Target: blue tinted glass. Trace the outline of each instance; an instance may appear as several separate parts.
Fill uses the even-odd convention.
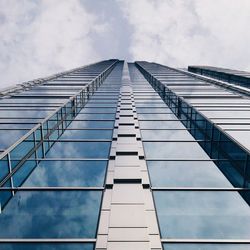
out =
[[[141,108],[137,107],[136,109],[137,113],[141,114],[144,113],[153,113],[151,114],[160,113],[172,113],[172,111],[170,109],[165,106],[164,108],[149,108],[151,107]],[[165,116],[163,115],[162,115],[163,117]]]
[[[153,186],[164,187],[226,187],[233,187],[212,161],[147,161],[148,171],[149,169],[151,183]]]
[[[63,103],[65,99],[65,98],[60,97],[60,99],[58,98],[51,98],[53,99],[45,98],[20,98],[10,97],[12,98],[7,98],[1,101],[2,104],[2,102],[5,103],[44,103],[42,104],[47,103]]]
[[[7,117],[12,118],[16,117],[25,118],[43,118],[47,116],[54,111],[52,110],[47,110],[49,111],[41,110],[5,110],[7,111],[1,110],[0,113],[0,117]]]
[[[5,149],[13,144],[30,130],[0,130],[0,144],[1,149]]]
[[[194,142],[145,142],[143,143],[146,156],[149,158],[153,158],[174,159],[209,159],[208,155],[207,155],[199,145],[198,143]]]
[[[114,121],[73,121],[68,128],[72,129],[91,128],[104,128],[113,129],[114,123]]]
[[[0,211],[2,211],[2,210],[7,203],[8,201],[12,196],[12,191],[8,190],[3,191],[0,187]],[[8,180],[3,186],[3,187],[8,188],[12,187],[11,186],[10,180]]]
[[[109,154],[110,143],[108,142],[56,142],[50,150],[47,155],[47,157],[55,158],[59,157],[68,158],[78,157],[93,158],[107,158]]]
[[[0,243],[0,249],[9,250],[93,250],[94,248],[94,244],[88,243]]]
[[[34,124],[24,124],[20,123],[20,124],[15,123],[13,124],[9,123],[5,124],[7,123],[4,124],[0,123],[0,129],[26,129],[28,130],[34,127],[36,125]]]
[[[1,159],[0,164],[0,182],[9,172],[9,168],[8,161],[7,157],[3,157],[5,158]]]
[[[107,103],[103,104],[101,103],[97,103],[91,102],[93,103],[88,102],[85,106],[86,108],[89,107],[111,107],[116,108],[117,107],[117,103]]]
[[[24,184],[24,186],[70,186],[103,186],[106,169],[107,161],[41,161],[31,175]]]
[[[187,130],[141,130],[141,134],[143,139],[145,140],[149,139],[153,139],[158,140],[156,139],[167,140],[194,140],[194,139]]]
[[[177,118],[173,113],[167,114],[157,114],[151,113],[153,114],[149,114],[143,113],[145,114],[139,114],[137,115],[139,120],[153,120],[151,121],[158,120],[177,120]]]
[[[250,212],[249,207],[238,192],[222,191],[159,191],[154,193],[154,197],[162,238],[188,238],[235,239],[244,239],[249,238],[250,226]]]
[[[116,112],[116,108],[84,108],[81,110],[81,114],[86,113],[114,113]]]
[[[111,139],[112,137],[113,131],[111,130],[69,130],[67,129],[62,135],[60,138],[61,139]]]
[[[36,160],[26,160],[23,165],[17,170],[13,176],[13,185],[16,187],[21,186],[22,184],[28,177],[32,171],[36,166]],[[34,159],[34,154],[33,157]]]
[[[98,217],[101,199],[101,191],[67,191],[18,191],[10,201],[0,215],[0,224],[4,226],[4,230],[0,230],[0,237],[3,238],[80,238],[95,238]]]
[[[167,244],[163,244],[164,248],[164,250],[184,250],[182,249],[189,250],[249,250],[250,248],[250,244],[210,244],[198,244],[200,243],[194,244],[191,243],[187,244],[182,243],[176,244],[169,244],[165,243]]]
[[[157,129],[155,128],[162,129],[186,129],[183,124],[179,121],[139,121],[140,128],[143,129]]]
[[[78,120],[101,120],[110,119],[108,120],[113,119],[114,121],[115,117],[115,114],[80,114],[78,115],[77,115],[75,119]]]

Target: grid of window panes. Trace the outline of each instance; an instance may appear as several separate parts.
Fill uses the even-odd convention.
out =
[[[183,73],[174,70],[158,64],[140,63],[147,70],[143,72],[151,84],[157,89],[162,98],[182,121],[196,139],[202,139],[205,141],[200,143],[212,159],[213,158],[218,159],[217,164],[223,172],[235,187],[249,187],[250,173],[249,160],[250,144],[249,146],[250,131],[249,127],[250,121],[250,102],[249,98],[244,97],[230,91],[221,87],[216,86],[205,81],[196,79]],[[248,202],[250,202],[249,195],[244,196]]]
[[[106,61],[82,69],[46,82],[41,85],[34,86],[30,89],[23,91],[12,96],[0,99],[0,152],[2,152],[14,143],[24,135],[32,128],[50,114],[65,103],[69,98],[79,92],[82,88],[88,84],[106,68],[112,62]]]
[[[215,67],[207,66],[188,66],[188,71],[202,75],[203,75],[231,83],[242,86],[248,88],[250,88],[250,73],[248,72],[236,70],[227,69]]]
[[[84,108],[80,110],[73,120],[69,117],[68,127],[60,137],[50,137],[44,142],[51,145],[45,158],[32,155],[14,174],[12,178],[13,189],[16,193],[2,209],[0,216],[0,224],[5,229],[0,231],[0,249],[82,249],[86,250],[93,249],[95,241],[106,171],[113,131],[117,104],[120,88],[123,62],[119,62],[113,69],[104,82],[90,98]],[[84,81],[80,81],[80,73],[73,74],[73,85],[81,87],[106,68],[98,66],[92,73],[83,75]],[[53,86],[71,89],[71,76],[64,76],[63,80],[54,80],[51,86],[44,84],[45,88]],[[23,239],[28,242],[17,243],[18,239]],[[55,92],[50,97],[57,99]],[[10,193],[1,190],[6,196]],[[67,91],[63,91],[63,95],[67,95]],[[7,243],[3,243],[5,239],[9,239]],[[17,192],[16,187],[20,187]],[[70,95],[73,93],[69,90]]]
[[[190,249],[199,249],[203,250],[212,249],[241,249],[247,250],[250,246],[249,244],[235,244],[239,240],[249,240],[250,234],[250,211],[248,205],[238,192],[221,172],[182,123],[150,85],[139,71],[134,64],[129,64],[129,67],[133,89],[134,96],[141,134],[150,178],[163,246],[165,250]],[[220,243],[226,240],[232,241],[232,244]],[[173,85],[178,87],[178,83],[173,81]],[[170,80],[174,77],[168,76]],[[219,244],[215,244],[218,240]]]
[[[63,105],[58,108],[31,129],[19,140],[1,154],[0,167],[1,167],[0,184],[1,187],[0,192],[0,199],[1,211],[14,194],[14,192],[3,190],[21,185],[23,182],[36,166],[40,160],[40,158],[44,158],[49,149],[65,130],[69,126],[71,122],[84,106],[89,98],[109,73],[117,62],[117,60],[109,60],[86,67],[74,73],[77,73],[83,76],[83,81],[86,76],[88,71],[94,78],[93,80],[89,80],[88,84],[83,84],[82,89],[68,99]],[[66,82],[70,87],[70,81]],[[71,86],[75,86],[73,82]]]

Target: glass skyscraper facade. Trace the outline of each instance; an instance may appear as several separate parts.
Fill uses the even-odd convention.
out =
[[[250,249],[250,157],[250,101],[247,88],[229,83],[222,77],[218,80],[202,76],[199,72],[189,72],[154,63],[140,61],[129,63],[115,59],[110,59],[51,76],[24,83],[0,92],[0,139],[1,145],[0,182],[0,249],[17,249],[110,250],[141,250],[148,249],[180,250],[246,250]]]

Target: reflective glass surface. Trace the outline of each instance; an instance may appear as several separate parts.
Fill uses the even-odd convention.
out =
[[[107,163],[106,161],[72,161],[54,160],[56,161],[42,160],[38,165],[30,176],[24,184],[24,186],[36,187],[37,186],[90,186],[103,186],[106,169]]]
[[[68,128],[72,129],[91,128],[104,128],[113,129],[114,123],[114,121],[73,121],[69,126]]]
[[[157,129],[155,128],[162,129],[185,129],[184,125],[179,121],[139,121],[140,127],[142,129]]]
[[[56,158],[60,157],[67,158],[72,158],[77,157],[82,158],[80,157],[87,158],[107,158],[109,154],[110,143],[108,142],[69,142],[63,141],[65,142],[56,142],[50,150],[47,155],[48,158]]]
[[[198,143],[194,142],[144,142],[143,144],[147,159],[148,158],[154,158],[175,159],[209,159],[208,155],[207,155],[199,145]]]
[[[150,175],[151,185],[158,187],[233,187],[226,178],[212,161],[147,161],[147,164]]]
[[[111,120],[112,118],[114,121],[115,117],[115,114],[100,114],[102,113],[96,114],[85,114],[84,113],[77,115],[78,116],[74,119],[79,120],[89,120],[87,119],[92,120],[90,119],[95,120],[95,119],[98,120],[103,120],[107,119]]]
[[[4,226],[4,230],[0,230],[0,237],[11,238],[94,238],[96,233],[97,223],[101,199],[101,191],[68,191],[18,191],[10,201],[0,215],[0,224]]]
[[[154,197],[162,238],[191,238],[232,239],[249,239],[250,235],[250,212],[249,207],[238,192],[224,191],[154,191]]]
[[[153,120],[151,121],[158,120],[176,120],[177,118],[173,113],[165,114],[154,114],[156,113],[150,114],[143,113],[139,114],[141,113],[137,114],[139,120]]]
[[[186,130],[158,130],[154,129],[156,130],[141,130],[141,134],[143,139],[145,140],[149,139],[158,140],[156,139],[163,140],[193,140],[194,142],[194,139],[190,133]]]
[[[94,244],[88,243],[0,243],[0,249],[9,250],[93,250],[94,248]]]
[[[169,244],[165,243],[164,245],[163,243],[164,249],[165,250],[249,250],[250,248],[250,244],[209,244],[198,244],[200,243],[194,244],[190,243],[186,244],[182,243],[174,244]]]
[[[62,135],[60,138],[61,139],[79,139],[77,140],[84,139],[111,139],[112,137],[113,131],[111,130],[66,130]]]
[[[0,130],[0,147],[1,149],[5,149],[13,144],[30,130]]]

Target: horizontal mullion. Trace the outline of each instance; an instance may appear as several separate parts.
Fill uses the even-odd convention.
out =
[[[86,190],[95,191],[100,191],[104,190],[104,187],[91,187],[73,186],[67,186],[61,187],[63,186],[57,187],[52,187],[54,186],[49,187],[45,186],[47,187],[0,187],[0,192],[3,191],[75,191],[82,191]]]
[[[23,239],[11,238],[3,238],[1,239],[0,240],[0,244],[3,243],[95,243],[96,241],[96,239],[86,238],[50,238],[46,239],[30,238]]]
[[[47,139],[42,142],[112,142],[112,139],[58,139],[54,140]]]
[[[142,137],[142,141],[145,142],[207,142],[205,141],[209,142],[211,141],[205,140],[194,140],[196,139],[190,140],[181,140],[183,139],[176,140],[172,139],[174,140],[160,139],[143,139]]]
[[[160,242],[165,243],[195,243],[202,244],[200,243],[217,244],[249,244],[250,242],[250,240],[248,239],[164,239],[164,238],[160,240],[162,241]]]
[[[250,188],[237,188],[231,187],[233,188],[213,187],[151,187],[152,191],[238,191],[236,192],[243,191],[250,191]]]

